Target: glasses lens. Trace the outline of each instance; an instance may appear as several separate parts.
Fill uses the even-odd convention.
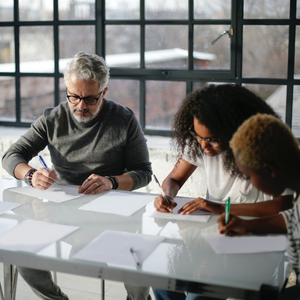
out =
[[[215,141],[213,142],[208,142],[213,146],[218,146],[219,143]]]
[[[97,103],[97,99],[90,97],[86,97],[88,98],[81,98],[87,105],[95,105]],[[69,102],[71,102],[73,104],[78,104],[80,102],[80,98],[78,97],[70,96],[68,96]]]
[[[219,145],[219,141],[211,141],[208,139],[203,139],[196,135],[196,133],[192,131],[192,125],[189,129],[190,134],[199,142],[197,143],[201,143],[202,141],[206,141],[208,143],[213,146],[217,146]]]
[[[79,98],[71,96],[68,96],[69,101],[73,104],[75,104],[79,102],[80,101]]]
[[[90,97],[85,97],[87,98],[83,98],[84,102],[88,105],[95,105],[97,103],[97,99]]]

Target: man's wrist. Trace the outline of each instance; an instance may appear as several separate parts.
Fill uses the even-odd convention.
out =
[[[34,168],[31,168],[26,174],[24,177],[24,180],[26,184],[32,187],[33,187],[32,181],[32,177],[34,173],[34,172],[38,171]]]
[[[116,177],[112,176],[104,176],[107,178],[111,180],[112,184],[112,189],[117,189],[119,185],[118,179]]]

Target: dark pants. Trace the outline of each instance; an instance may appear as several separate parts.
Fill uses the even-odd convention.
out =
[[[223,300],[218,298],[213,298],[192,293],[188,293],[187,296],[185,293],[181,292],[176,292],[163,290],[155,289],[153,287],[153,291],[156,300]]]
[[[285,289],[280,299],[283,300],[299,300],[300,298],[300,286],[298,285],[296,285]]]
[[[36,295],[40,298],[44,300],[69,300],[68,296],[63,293],[58,285],[56,285],[52,278],[51,272],[50,271],[31,269],[32,268],[17,267],[20,274],[24,280],[31,288]],[[125,288],[128,294],[127,299],[134,300],[151,300],[149,293],[151,287],[144,287],[136,286],[125,284]]]

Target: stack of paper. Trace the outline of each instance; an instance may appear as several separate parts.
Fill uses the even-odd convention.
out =
[[[145,206],[145,205],[154,200],[154,196],[140,193],[130,192],[126,192],[112,191],[113,190],[100,194],[98,198],[79,208],[79,209],[83,210],[121,215],[125,216],[129,216],[133,214]]]
[[[165,238],[163,237],[146,235],[131,233],[108,230],[106,230],[87,246],[73,256],[73,258],[83,260],[98,262],[117,265],[124,265],[136,267],[137,265],[137,260],[141,265],[152,252]],[[134,249],[135,255],[131,253],[130,249]]]
[[[5,213],[21,205],[22,204],[10,202],[6,202],[0,201],[0,215]]]
[[[150,217],[167,219],[178,220],[192,221],[201,222],[208,222],[209,219],[211,215],[211,213],[204,211],[199,210],[192,213],[193,214],[186,215],[182,215],[177,212],[187,203],[193,199],[189,198],[179,197],[175,197],[174,201],[177,203],[177,206],[174,208],[172,213],[167,213],[155,211],[150,215]]]
[[[83,196],[83,194],[79,194],[78,192],[78,188],[74,187],[69,187],[61,185],[52,185],[49,189],[45,190],[42,190],[36,189],[30,186],[21,187],[12,189],[10,191],[38,198],[59,203],[71,200]]]
[[[252,235],[231,237],[226,237],[223,235],[218,233],[214,233],[202,232],[202,235],[214,250],[216,253],[221,254],[226,253],[230,254],[245,253],[255,253],[266,252],[283,251],[286,249],[287,239],[285,235],[278,235],[256,236]]]
[[[61,239],[79,228],[79,227],[70,226],[51,223],[33,220],[26,220],[14,227],[0,234],[0,249],[8,250],[13,251],[22,251],[27,252],[36,253],[52,243]]]

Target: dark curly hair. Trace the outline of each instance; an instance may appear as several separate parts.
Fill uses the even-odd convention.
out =
[[[172,122],[172,141],[180,157],[186,149],[188,156],[193,159],[201,156],[203,151],[196,139],[192,137],[188,130],[192,123],[195,116],[201,124],[207,127],[215,137],[220,138],[222,143],[222,149],[225,155],[224,168],[228,171],[231,176],[237,177],[243,177],[236,165],[232,151],[229,146],[229,142],[236,131],[241,124],[250,117],[258,113],[270,114],[280,118],[269,105],[259,97],[252,92],[242,86],[230,84],[214,85],[212,84],[201,89],[191,92],[183,101]]]

